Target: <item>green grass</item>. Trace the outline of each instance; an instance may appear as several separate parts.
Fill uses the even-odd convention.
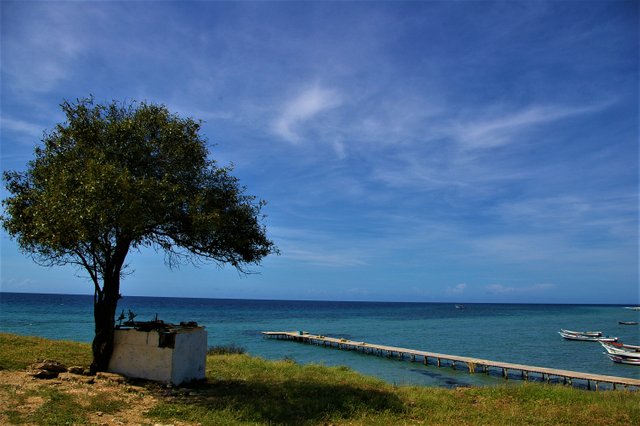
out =
[[[603,425],[640,424],[640,392],[618,391],[587,391],[556,385],[533,383],[485,388],[448,389],[390,385],[375,378],[361,375],[345,367],[329,367],[318,365],[301,365],[291,361],[269,361],[244,354],[222,354],[207,356],[207,381],[192,387],[192,393],[170,392],[159,386],[147,383],[145,392],[156,396],[158,402],[146,414],[150,424],[178,422],[207,425],[258,425],[267,424],[298,425],[333,424],[368,425],[401,425],[406,424],[451,425],[575,425],[594,424]],[[85,413],[98,411],[116,413],[123,405],[118,395],[104,394],[91,397],[65,394],[43,383],[36,393],[44,402],[33,414],[0,408],[0,412],[10,423],[49,424],[86,424]],[[7,369],[21,369],[37,358],[56,359],[64,363],[86,365],[90,362],[90,346],[82,344],[0,334],[0,367]],[[11,407],[20,406],[20,398],[28,397],[0,383],[0,395],[12,401]]]
[[[74,342],[50,340],[37,337],[23,336],[11,335],[13,334],[0,333],[0,370],[20,370],[37,361],[47,359],[55,360],[67,366],[80,366],[87,367],[91,362],[92,357],[90,344]]]
[[[344,367],[328,367],[317,365],[301,365],[288,361],[273,362],[245,355],[219,355],[208,357],[208,381],[197,388],[198,397],[180,398],[163,401],[148,413],[153,419],[168,422],[181,419],[206,425],[227,424],[358,424],[363,425],[430,424],[481,425],[529,424],[533,425],[640,424],[640,394],[636,392],[593,392],[555,385],[533,383],[487,388],[449,389],[401,386],[394,386],[371,377],[363,376]]]

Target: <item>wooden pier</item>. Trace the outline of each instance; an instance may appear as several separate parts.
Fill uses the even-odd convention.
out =
[[[583,383],[586,388],[598,390],[604,384],[604,388],[615,389],[619,388],[640,390],[640,379],[584,373],[580,372],[502,362],[462,356],[443,354],[363,342],[312,334],[305,332],[267,332],[261,333],[269,338],[289,340],[326,347],[348,350],[414,362],[420,362],[426,365],[448,366],[455,369],[459,366],[465,366],[469,373],[481,372],[487,374],[498,372],[505,379],[513,378],[525,380],[536,379],[548,382],[554,381],[573,386],[575,382]]]

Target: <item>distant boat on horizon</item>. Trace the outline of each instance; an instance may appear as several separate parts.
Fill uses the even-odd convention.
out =
[[[461,304],[456,304],[455,307],[457,309],[465,309],[465,306]]]

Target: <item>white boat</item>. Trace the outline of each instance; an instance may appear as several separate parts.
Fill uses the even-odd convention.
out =
[[[593,337],[601,337],[603,333],[600,331],[574,331],[563,329],[561,329],[561,332],[566,334],[579,335]]]
[[[606,354],[613,362],[632,365],[639,365],[640,367],[640,358],[634,358],[617,355],[606,353]]]
[[[602,337],[590,335],[580,334],[567,333],[563,331],[560,331],[559,334],[564,338],[569,340],[588,341],[610,342],[614,342],[619,339],[616,337]]]
[[[638,307],[625,307],[625,309],[635,310],[636,311],[640,311],[640,306],[636,306]]]
[[[625,344],[620,342],[601,342],[602,345],[606,347],[606,346],[610,347],[627,352],[636,353],[640,353],[640,346],[632,345]]]
[[[640,359],[640,351],[628,350],[623,349],[606,342],[600,342],[603,347],[607,352],[609,354],[614,355],[631,358],[635,358]]]

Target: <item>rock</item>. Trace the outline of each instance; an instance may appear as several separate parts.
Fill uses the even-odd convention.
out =
[[[65,373],[61,373],[60,372],[59,379],[66,381],[70,381],[78,383],[91,384],[95,383],[94,377],[90,376],[74,374],[69,372]]]
[[[120,374],[104,372],[97,372],[95,378],[98,380],[102,380],[109,381],[117,383],[124,383],[126,380],[126,378]]]
[[[52,379],[57,378],[60,373],[58,372],[46,370],[34,370],[29,373],[32,377],[40,379]]]
[[[132,385],[127,388],[127,391],[134,393],[144,394],[147,390],[144,388],[145,387]]]
[[[60,373],[63,372],[67,372],[67,367],[60,363],[56,361],[48,360],[43,360],[45,361],[35,363],[30,366],[34,370],[43,370]]]
[[[80,375],[84,375],[85,371],[84,367],[78,366],[72,366],[68,368],[68,372],[73,374]]]

